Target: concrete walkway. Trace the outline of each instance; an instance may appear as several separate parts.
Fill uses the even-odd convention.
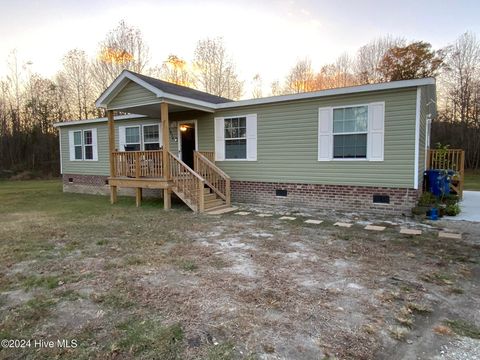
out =
[[[453,220],[463,220],[475,222],[480,222],[480,191],[464,191],[463,195],[463,199],[460,204],[461,209],[461,213],[457,216],[446,219]]]

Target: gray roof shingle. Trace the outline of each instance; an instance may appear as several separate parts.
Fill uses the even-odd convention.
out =
[[[214,95],[204,92],[187,87],[171,83],[154,78],[127,70],[127,71],[131,73],[137,77],[158,89],[166,93],[185,97],[193,99],[207,102],[215,104],[230,102],[234,101],[233,100]]]

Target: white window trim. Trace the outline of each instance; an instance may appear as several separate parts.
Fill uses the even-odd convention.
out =
[[[74,158],[69,161],[73,161],[77,162],[80,161],[84,161],[84,157],[83,140],[83,130],[73,130],[73,142]],[[81,159],[77,159],[75,158],[76,156],[75,148],[77,147],[80,146],[81,148],[82,157]],[[76,132],[80,132],[81,142],[81,144],[79,145],[75,145],[75,133],[78,133]]]
[[[90,129],[85,129],[75,130],[71,131],[75,134],[76,132],[80,132],[81,134],[81,145],[77,145],[73,144],[73,148],[75,152],[75,146],[81,146],[82,152],[82,158],[80,159],[71,159],[68,161],[76,162],[80,162],[84,161],[91,162],[97,162],[98,160],[98,153],[97,155],[97,159],[95,159],[95,143],[96,139],[93,139],[94,136],[98,136],[94,128],[88,128]],[[85,144],[84,137],[84,133],[88,131],[92,132],[92,144]],[[85,154],[85,146],[92,146],[92,152],[93,158],[91,159],[86,159]],[[61,163],[61,171],[63,171],[63,167]],[[97,152],[98,150],[98,143],[97,145]],[[73,142],[74,140],[74,135],[73,137]],[[74,152],[74,156],[75,158],[75,154]]]
[[[369,145],[371,141],[371,130],[370,125],[371,124],[367,123],[367,153],[365,158],[334,158],[334,153],[333,149],[334,143],[333,139],[335,135],[364,134],[366,132],[359,132],[341,133],[335,134],[333,131],[333,111],[336,109],[341,109],[353,107],[359,107],[366,106],[369,110],[371,105],[378,104],[383,104],[383,108],[385,112],[385,101],[375,101],[370,103],[352,104],[334,106],[328,107],[331,113],[331,131],[330,135],[331,139],[331,151],[329,159],[326,161],[337,162],[360,162],[371,161],[370,156]],[[317,159],[318,162],[323,162],[326,160]],[[317,136],[317,146],[319,146],[319,139]],[[320,130],[317,126],[317,131],[320,132]],[[322,109],[327,107],[319,107]],[[384,120],[384,127],[385,125],[385,117]]]
[[[125,126],[125,142],[124,147],[130,145],[139,145],[139,151],[142,151],[143,137],[143,130],[141,125],[132,125],[130,126]],[[139,142],[132,143],[128,143],[127,141],[126,130],[130,128],[138,128],[139,130]]]
[[[97,161],[99,160],[95,160],[95,156],[94,151],[95,150],[94,145],[94,138],[93,140],[94,133],[93,129],[84,129],[86,130],[82,130],[82,151],[83,161]],[[92,143],[90,144],[85,144],[85,137],[84,139],[85,133],[85,132],[90,131],[92,138]],[[86,146],[91,146],[92,148],[92,159],[86,159]]]
[[[161,124],[156,123],[152,123],[150,124],[142,124],[141,133],[141,149],[143,149],[143,151],[147,151],[145,149],[145,144],[156,144],[158,143],[160,149],[162,145],[162,143],[160,125]],[[145,142],[144,128],[147,126],[157,126],[158,128],[158,140],[157,142],[153,142],[149,141],[150,142]]]
[[[155,144],[158,142],[145,142],[144,135],[144,127],[147,126],[157,126],[159,131],[159,138],[158,143],[160,148],[163,146],[162,141],[161,128],[159,123],[145,123],[147,124],[135,125],[129,125],[123,126],[125,133],[125,141],[124,146],[133,145],[140,145],[138,152],[139,151],[145,151],[145,144]],[[126,139],[126,129],[128,129],[129,128],[138,128],[139,130],[139,142],[132,143],[128,143]],[[121,150],[119,151],[125,151],[125,149]]]
[[[247,128],[248,126],[247,121],[247,115],[244,115],[240,116],[233,116],[223,117],[223,130],[225,135],[225,120],[244,118],[245,118],[245,137],[231,138],[227,138],[224,136],[223,140],[225,157],[224,161],[248,161],[248,149]],[[226,156],[226,141],[228,140],[245,140],[245,147],[246,153],[245,158],[227,159]]]
[[[368,146],[370,139],[370,128],[368,122],[368,114],[369,104],[368,103],[364,104],[360,104],[348,105],[337,106],[331,107],[332,115],[332,152],[331,161],[369,161],[369,155]],[[333,120],[333,113],[335,109],[341,109],[357,107],[361,107],[366,105],[367,109],[367,132],[360,132],[338,133],[334,133]],[[367,152],[365,158],[334,158],[334,143],[333,138],[334,140],[335,135],[354,135],[357,134],[367,134]]]

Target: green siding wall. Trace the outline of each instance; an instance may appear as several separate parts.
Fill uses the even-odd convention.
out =
[[[246,107],[218,111],[214,114],[207,114],[197,118],[199,150],[214,150],[214,116],[224,116],[244,115],[253,113],[257,113],[257,161],[225,161],[216,163],[235,180],[277,182],[352,185],[413,188],[414,178],[416,98],[416,87],[407,89],[382,91],[372,93],[326,97],[325,98]],[[321,162],[317,161],[318,145],[318,107],[363,104],[381,101],[385,101],[385,125],[384,162],[354,161],[339,161]],[[100,175],[109,175],[107,123],[63,127],[61,131],[63,172],[70,173]],[[97,127],[99,162],[69,162],[68,130],[87,128]],[[116,138],[118,142],[118,125],[151,123],[153,119],[116,120]],[[420,157],[423,156],[425,133],[420,134]],[[171,150],[176,154],[178,145],[171,136]],[[419,172],[423,170],[424,158],[420,160]]]
[[[199,150],[214,150],[214,116],[230,116],[257,113],[257,161],[225,161],[216,163],[235,180],[300,183],[357,185],[413,188],[416,99],[416,87],[400,90],[332,97],[270,105],[245,107],[221,111],[199,119]],[[341,161],[321,162],[317,161],[318,145],[317,137],[318,131],[318,107],[362,104],[379,101],[385,101],[385,146],[383,162],[356,161]]]
[[[140,103],[151,103],[159,100],[158,99],[155,94],[141,86],[130,80],[125,87],[120,91],[108,105],[109,109],[125,107],[130,107],[136,105]]]
[[[74,125],[60,128],[62,169],[64,174],[104,175],[109,176],[109,153],[108,129],[107,122],[99,123],[79,125]],[[97,128],[98,157],[98,161],[70,161],[69,152],[69,139],[68,132],[72,130],[92,129]],[[119,132],[118,131],[119,126],[123,126],[149,124],[159,122],[159,119],[147,118],[142,119],[120,120],[115,120],[115,136],[117,147],[118,147]],[[174,137],[170,136],[170,150],[176,155],[178,147]]]

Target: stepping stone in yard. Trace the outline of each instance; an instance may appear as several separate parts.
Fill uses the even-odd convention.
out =
[[[257,215],[260,217],[272,217],[273,215],[274,214],[269,214],[261,213]]]
[[[462,239],[462,235],[460,234],[454,233],[442,232],[443,231],[439,232],[438,236],[442,238],[456,239],[460,240]]]
[[[237,215],[241,215],[243,216],[248,215],[251,213],[249,212],[242,211],[234,213]]]
[[[335,226],[347,228],[349,228],[354,224],[350,223],[337,222],[333,225]]]
[[[293,217],[287,216],[283,216],[278,219],[283,220],[294,220],[297,218]]]
[[[386,227],[382,226],[371,225],[367,225],[364,229],[366,230],[377,231],[381,231],[385,230]]]
[[[401,228],[400,233],[400,234],[415,235],[421,235],[422,233],[422,231],[421,230],[405,228]]]
[[[324,221],[320,220],[308,219],[310,220],[306,220],[305,223],[311,224],[315,224],[317,225],[322,223]]]

